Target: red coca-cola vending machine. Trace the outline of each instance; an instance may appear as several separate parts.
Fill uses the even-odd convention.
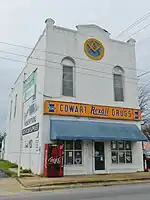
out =
[[[47,177],[60,177],[64,175],[63,158],[63,145],[59,144],[45,144],[44,161],[44,176]]]

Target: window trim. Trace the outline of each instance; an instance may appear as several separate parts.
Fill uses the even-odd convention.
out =
[[[118,74],[113,74],[113,81],[114,95],[114,100],[117,102],[124,102],[124,77],[122,75]],[[115,88],[116,90],[115,85],[115,76],[121,76],[122,82],[122,88],[123,92],[122,96],[123,94],[122,98],[123,96],[122,100],[117,100],[116,96],[115,92],[116,94]]]
[[[125,100],[125,82],[124,71],[122,67],[120,66],[115,66],[113,69],[113,87],[114,101],[117,102],[124,102]],[[122,100],[117,100],[116,97],[115,92],[116,94],[115,89],[115,75],[121,76],[122,77],[121,81],[122,79],[122,86],[123,92],[123,96]]]
[[[113,151],[112,146],[112,142],[115,142],[113,141],[110,142],[111,154],[111,164],[114,165],[126,165],[133,164],[133,142],[129,141],[115,141],[117,145],[117,149],[114,149]],[[125,154],[125,162],[124,163],[120,162],[119,161],[119,152],[124,152]],[[118,156],[117,154],[117,163],[113,163],[112,160],[112,152],[117,152]],[[126,153],[129,152],[131,153],[131,162],[127,163],[129,162],[126,162]],[[119,150],[118,144],[119,142],[123,142],[124,144],[124,149],[123,150]],[[127,150],[125,147],[125,143],[128,142],[129,142],[131,146],[131,149]]]
[[[76,71],[75,63],[74,59],[68,56],[66,57],[64,57],[61,62],[62,68],[62,84],[61,91],[61,95],[65,97],[75,97],[75,69]],[[64,95],[63,92],[63,68],[64,66],[68,67],[72,67],[73,71],[72,71],[73,73],[72,78],[73,76],[72,82],[73,80],[73,86],[72,90],[73,88],[72,95],[73,96],[68,95]],[[67,63],[68,62],[70,63]]]
[[[81,150],[75,150],[75,148],[74,148],[76,140],[71,140],[73,143],[73,149],[69,149],[71,150],[67,149],[66,151],[66,144],[67,140],[65,140],[64,142],[63,140],[64,148],[64,166],[68,167],[83,166],[84,162],[84,157],[83,159],[84,151],[83,153],[84,149],[84,144],[82,140],[80,140],[81,142]],[[74,152],[76,152],[79,151],[81,152],[82,160],[81,164],[75,164],[74,161]],[[66,152],[68,152],[71,151],[73,152],[73,164],[66,164]]]
[[[63,65],[62,68],[63,68],[62,71],[62,95],[68,97],[74,97],[74,67],[72,66]],[[72,95],[65,95],[64,92],[64,67],[68,67],[72,68]],[[67,79],[67,81],[68,81],[68,80]],[[71,80],[70,81],[71,83]]]

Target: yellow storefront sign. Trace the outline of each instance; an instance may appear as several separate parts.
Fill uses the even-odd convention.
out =
[[[78,103],[66,102],[54,101],[50,101],[46,100],[44,103],[44,114],[53,115],[69,116],[84,117],[96,118],[109,119],[128,120],[133,120],[140,121],[141,119],[141,111],[138,109],[127,108],[115,107],[108,106],[94,105]]]

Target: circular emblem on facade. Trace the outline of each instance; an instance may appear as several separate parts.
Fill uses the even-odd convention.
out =
[[[85,53],[90,59],[97,60],[101,60],[103,58],[104,54],[104,47],[100,41],[96,39],[92,38],[91,38],[87,40],[86,41],[84,44],[84,49]]]

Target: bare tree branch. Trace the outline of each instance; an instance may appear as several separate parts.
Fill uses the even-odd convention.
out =
[[[142,114],[142,124],[149,124],[150,122],[150,85],[148,84],[144,85],[140,85],[138,88],[139,96],[139,104]]]
[[[139,104],[142,114],[142,131],[146,137],[147,137],[149,141],[150,139],[150,84],[145,84],[147,85],[141,85],[138,87],[139,97]]]

